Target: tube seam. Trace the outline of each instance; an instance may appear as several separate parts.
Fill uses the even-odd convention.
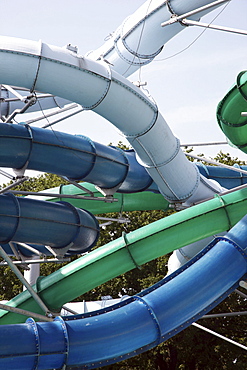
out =
[[[50,58],[42,56],[41,55],[41,60],[44,60],[52,62],[58,64],[70,67],[71,68],[78,70],[80,70],[91,75],[96,76],[106,81],[108,81],[108,78],[97,73],[93,71],[77,66],[73,64]],[[21,55],[34,58],[39,58],[39,56],[34,54],[29,53],[21,52],[10,50],[4,49],[0,49],[0,53],[8,53],[12,54]]]
[[[3,241],[0,242],[3,243],[8,243],[13,240],[14,237],[16,233],[19,226],[19,222],[21,217],[21,211],[19,202],[17,198],[13,194],[9,193],[8,193],[4,195],[10,197],[11,197],[15,206],[17,213],[16,215],[7,215],[7,217],[11,217],[16,218],[16,222],[14,228],[14,229],[11,236],[7,239]],[[0,216],[6,216],[6,214],[0,214]]]
[[[117,43],[119,40],[122,41],[120,34],[114,41],[115,44],[114,45],[117,52],[121,59],[128,63],[129,64],[135,66],[141,66],[149,64],[151,61],[150,59],[143,61],[137,60],[139,61],[135,62],[135,55],[133,55],[134,58],[132,60],[128,59],[121,53],[119,48],[117,44]],[[125,46],[124,43],[123,45]],[[127,48],[126,50],[128,51]]]
[[[223,197],[216,193],[215,196],[215,198],[219,199],[220,202],[222,206],[221,207],[224,211],[226,215],[226,218],[228,222],[228,227],[227,231],[231,229],[232,227],[230,216],[227,210],[227,204],[224,199]]]
[[[42,54],[43,44],[41,40],[40,41],[40,49],[38,59],[38,63],[36,73],[33,84],[32,88],[30,90],[31,94],[35,89],[36,83],[38,78],[41,62]]]
[[[36,353],[34,357],[34,361],[33,370],[37,370],[38,368],[39,361],[40,355],[40,343],[38,331],[36,322],[35,321],[33,318],[28,318],[26,321],[27,324],[32,328],[35,339],[35,341]]]
[[[159,322],[157,317],[153,309],[152,308],[142,297],[138,296],[135,296],[133,297],[135,301],[139,301],[144,304],[147,309],[147,310],[151,317],[154,324],[155,328],[157,332],[157,338],[153,343],[152,341],[152,345],[156,346],[157,345],[161,342],[161,330]]]
[[[129,86],[118,80],[113,77],[112,76],[112,81],[121,86],[132,93],[132,94],[136,96],[146,104],[156,113],[158,111],[156,106],[155,106],[147,99],[142,95],[140,94],[135,90]],[[134,134],[133,136],[135,136]]]
[[[129,249],[129,245],[128,247],[129,244],[127,238],[127,236],[125,232],[124,233],[123,231],[122,236],[124,242],[124,246],[126,249],[132,261],[136,268],[138,268],[140,271],[141,267],[141,266],[138,265],[134,258]]]
[[[31,127],[27,124],[24,125],[29,135],[29,137],[28,139],[30,143],[29,153],[28,153],[25,164],[20,168],[19,168],[13,169],[17,171],[22,171],[23,169],[23,172],[27,169],[30,159],[32,153],[34,140],[33,139],[33,132]],[[4,137],[6,137],[5,135]],[[23,139],[22,137],[21,139]],[[25,139],[27,139],[26,137]],[[11,138],[11,135],[10,136]]]
[[[159,51],[157,51],[151,54],[140,54],[130,48],[127,44],[126,39],[134,30],[138,28],[139,24],[140,25],[161,9],[167,4],[167,0],[151,12],[149,13],[138,22],[130,29],[121,37],[123,44],[128,51],[132,54],[138,58],[147,59],[151,59],[149,62],[153,59],[162,51],[163,47],[163,46],[157,50]],[[123,28],[125,23],[127,22],[128,18],[127,18],[125,22],[123,23],[122,30]]]
[[[64,355],[63,367],[64,366],[66,365],[68,361],[69,349],[69,338],[66,324],[61,316],[59,316],[55,318],[54,321],[60,323],[60,324],[62,328],[64,338],[64,342],[65,348],[63,352],[62,352]],[[61,368],[63,368],[62,366]]]

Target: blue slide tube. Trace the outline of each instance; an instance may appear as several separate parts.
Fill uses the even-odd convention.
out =
[[[245,277],[247,272],[247,215],[225,236],[217,238],[199,254],[177,271],[150,288],[113,306],[97,311],[76,316],[62,318],[58,317],[52,322],[47,323],[41,322],[36,323],[30,318],[25,324],[7,325],[0,327],[0,346],[1,350],[0,363],[1,368],[25,370],[32,369],[46,369],[78,366],[82,368],[91,369],[114,363],[133,356],[155,346],[176,334],[198,319],[218,304],[237,286],[239,281]]]
[[[69,254],[74,254],[83,253],[91,249],[97,241],[99,234],[99,227],[98,222],[94,216],[89,212],[85,210],[78,209],[72,205],[66,202],[61,202],[53,203],[25,198],[16,197],[9,193],[0,196],[0,245],[14,241],[25,243],[31,243],[44,245],[48,245],[56,250],[67,249]]]
[[[53,173],[75,180],[83,180],[94,184],[100,187],[109,189],[117,187],[122,192],[134,192],[146,190],[153,184],[153,181],[145,169],[137,161],[133,150],[125,151],[118,148],[108,146],[97,143],[84,136],[77,136],[64,133],[57,131],[51,131],[39,128],[34,128],[27,125],[17,125],[0,123],[0,136],[1,140],[0,147],[1,154],[0,163],[0,167],[10,167],[18,169],[24,168]],[[153,189],[157,191],[157,187],[154,183]]]
[[[31,127],[27,125],[17,125],[0,123],[0,149],[1,153],[0,162],[0,167],[10,167],[20,169],[24,167],[28,169],[53,173],[73,179],[87,181],[100,187],[108,189],[116,187],[118,192],[126,193],[130,193],[148,190],[158,193],[158,188],[144,167],[137,162],[135,152],[131,150],[124,151],[118,148],[108,146],[94,142],[89,138],[82,136],[69,135],[58,131],[50,131],[43,129]],[[232,170],[218,167],[197,164],[200,173],[206,178],[215,180],[222,186],[228,189],[247,183],[247,176]],[[239,167],[246,170],[247,166]]]

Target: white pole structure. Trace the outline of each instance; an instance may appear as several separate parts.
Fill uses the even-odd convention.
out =
[[[171,17],[171,19],[162,23],[161,24],[162,27],[169,25],[178,21],[184,20],[183,19],[196,14],[200,12],[212,8],[210,7],[218,6],[222,4],[231,1],[229,0],[218,0],[211,3],[193,10],[191,11],[178,16],[179,15],[175,15]]]
[[[230,343],[235,345],[245,350],[247,350],[247,347],[228,338],[222,335],[207,328],[203,327],[203,326],[196,323],[193,323],[192,325],[211,334],[216,336],[224,340],[229,342]]]
[[[227,32],[240,34],[245,35],[247,35],[247,31],[233,28],[222,26],[218,26],[207,23],[204,23],[197,21],[186,19],[184,19],[181,21],[184,25],[189,26],[196,26],[218,30]]]

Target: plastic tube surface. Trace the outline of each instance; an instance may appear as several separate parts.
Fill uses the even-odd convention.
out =
[[[75,317],[61,319],[59,316],[54,322],[46,323],[37,323],[29,319],[26,324],[0,326],[0,340],[1,354],[0,363],[3,368],[15,368],[27,370],[36,367],[36,369],[59,368],[66,366],[85,366],[92,369],[123,360],[153,347],[182,330],[210,310],[230,293],[247,273],[247,256],[246,252],[247,234],[247,215],[223,238],[217,239],[197,256],[192,262],[187,264],[184,268],[150,288],[109,308]]]

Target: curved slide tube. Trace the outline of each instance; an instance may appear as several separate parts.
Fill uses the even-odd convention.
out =
[[[25,324],[0,326],[0,341],[1,351],[0,364],[2,368],[18,368],[19,370],[57,368],[79,366],[90,369],[120,361],[152,348],[185,328],[209,311],[235,289],[239,281],[247,274],[247,215],[223,238],[218,238],[186,266],[176,273],[166,278],[150,288],[109,308],[83,315],[63,318],[59,317],[52,322],[46,323],[36,323],[30,318]]]
[[[70,254],[76,254],[85,252],[91,249],[97,241],[99,234],[99,226],[97,221],[93,215],[85,210],[78,209],[68,203],[63,202],[57,203],[52,203],[13,196],[12,194],[0,195],[0,224],[1,230],[0,243],[4,244],[12,241],[16,241],[24,243],[44,244],[49,246],[59,252],[65,251]]]
[[[61,48],[25,40],[19,40],[1,36],[0,43],[0,79],[7,84],[15,84],[29,88],[34,88],[38,90],[50,93],[78,103],[87,109],[91,109],[110,121],[123,133],[135,150],[138,156],[138,161],[144,166],[167,200],[175,202],[183,202],[188,201],[189,204],[207,198],[220,191],[220,187],[201,176],[193,163],[189,162],[181,150],[178,139],[176,139],[155,105],[135,86],[114,71],[110,69],[108,64],[93,62]],[[173,171],[174,167],[178,170],[175,178]]]
[[[17,125],[0,123],[0,149],[1,153],[0,162],[0,167],[13,167],[18,170],[27,169],[53,173],[75,180],[84,180],[96,185],[104,189],[113,189],[113,192],[117,191],[123,193],[132,193],[147,190],[158,192],[158,188],[146,170],[137,162],[135,154],[133,150],[124,151],[118,148],[108,146],[94,142],[87,137],[66,134],[58,131],[51,131],[39,128],[35,128],[22,124]],[[215,180],[222,186],[228,189],[241,185],[247,182],[247,176],[228,169],[197,164],[198,171],[206,178]],[[239,168],[245,169],[247,166],[243,166]],[[63,156],[63,161],[59,160]],[[174,170],[175,175],[178,172]]]
[[[55,202],[64,201],[71,204],[80,209],[86,209],[91,213],[95,214],[116,212],[120,213],[122,212],[152,210],[165,210],[168,208],[169,204],[161,194],[155,194],[151,192],[145,192],[129,194],[119,193],[114,193],[114,198],[118,199],[118,202],[106,202],[95,200],[89,200],[77,198],[78,199],[72,199],[64,198],[62,194],[72,195],[88,196],[88,193],[73,185],[61,185],[60,187],[47,190],[45,192],[60,194],[62,196],[58,198],[54,198],[42,196],[42,192],[40,192],[40,196],[29,196],[25,199],[43,200]],[[28,258],[35,256],[34,252],[25,248],[19,244],[14,243],[14,248],[24,256]],[[86,183],[81,183],[82,186],[94,194],[95,197],[103,197],[103,195],[96,189],[94,185]],[[51,253],[45,246],[39,245],[34,245],[35,249],[46,255],[51,255]],[[8,255],[14,255],[14,252],[9,244],[0,244]],[[63,237],[61,232],[59,237]],[[70,254],[69,250],[66,255]],[[26,231],[28,234],[28,227]]]
[[[222,130],[229,140],[238,148],[245,153],[247,153],[247,117],[240,114],[247,111],[247,72],[243,71],[237,76],[237,80],[233,87],[229,91],[218,105],[217,112],[217,117],[219,125]]]
[[[136,160],[135,154],[133,150],[124,151],[118,148],[108,146],[97,143],[84,136],[71,135],[60,132],[31,127],[27,125],[20,125],[0,123],[0,149],[1,153],[0,162],[0,167],[13,167],[20,171],[21,168],[53,173],[75,180],[84,180],[103,188],[112,189],[114,194],[117,189],[120,192],[134,192],[143,191],[147,189],[158,192],[157,186],[147,172]]]
[[[185,201],[189,198],[192,203],[199,200],[203,197],[207,197],[209,193],[211,195],[215,192],[220,191],[208,182],[202,177],[198,177],[198,173],[194,172],[194,175],[192,179],[191,177],[191,183],[190,181],[186,184],[187,188],[186,187],[187,192],[182,194],[178,195],[176,191],[175,192],[172,185],[171,187],[172,180],[172,176],[169,177],[169,169],[170,162],[174,162],[171,164],[175,165],[178,163],[183,163],[182,156],[179,161],[179,154],[181,154],[181,152],[176,150],[174,152],[174,145],[176,140],[171,141],[171,145],[169,149],[171,149],[173,144],[173,150],[169,150],[168,152],[170,156],[169,158],[165,157],[166,161],[161,163],[159,161],[159,155],[155,155],[155,161],[152,155],[156,153],[155,152],[154,148],[151,147],[150,144],[156,135],[155,134],[155,130],[153,130],[154,128],[160,130],[160,127],[164,128],[163,123],[164,122],[162,118],[160,118],[159,114],[157,114],[156,118],[147,124],[147,122],[144,122],[144,126],[138,128],[138,132],[134,132],[129,131],[129,128],[125,133],[127,137],[131,137],[129,141],[136,144],[136,149],[140,158],[140,160],[145,166],[152,175],[152,173],[158,178],[158,182],[155,180],[160,188],[162,192],[167,198],[168,199],[172,201]],[[114,90],[117,91],[120,86],[125,88],[126,90],[128,89],[126,83],[122,81],[119,84],[120,80],[116,78],[114,82],[118,81],[117,84],[118,86],[115,85],[116,89],[111,89],[111,86],[107,87],[108,92],[104,97],[104,93],[101,97],[95,104],[97,106],[95,110],[96,112],[100,106],[100,108],[99,113],[106,117],[107,117],[109,113],[104,114],[104,109],[108,112],[108,108],[106,103],[110,100],[113,95],[114,97]],[[34,81],[33,87],[37,81],[38,84],[38,75],[40,74],[40,70],[42,75],[42,70],[43,69],[44,65],[48,60],[49,62],[49,58],[46,54],[42,55],[39,59],[39,63]],[[160,331],[162,321],[160,319],[160,322],[155,319],[155,324],[156,330],[158,326],[158,330],[155,331],[160,333],[158,337],[157,335],[157,339],[161,337],[161,329]],[[141,351],[147,349],[150,343],[150,345],[156,344],[160,341],[158,339],[156,340],[148,343],[141,348]],[[57,361],[61,360],[59,355],[58,357],[56,352],[56,355],[54,359],[53,352],[51,356],[48,361],[49,362],[52,357],[52,368],[54,365],[55,360]],[[38,365],[37,364],[37,368],[41,368],[46,365],[45,361],[46,361],[45,355],[40,361]],[[62,356],[66,356],[67,354],[67,342],[68,338],[65,334],[66,339],[65,338],[66,343],[64,351],[62,351]],[[146,307],[147,307],[147,311],[148,312],[144,313],[143,317],[147,315],[149,310],[149,306],[148,303],[147,305],[145,300],[141,300],[141,303],[143,307],[143,302]],[[72,355],[74,364],[78,363],[78,360],[79,354],[74,352],[75,356],[74,358],[72,353]],[[33,322],[32,326],[36,334],[38,331],[42,330],[40,325],[39,329]],[[36,352],[37,346],[35,350],[35,355],[31,355],[27,361],[32,361],[31,357],[35,357],[35,361],[36,359]],[[158,317],[158,310],[155,309],[153,312],[151,309],[151,315],[154,311],[156,317]],[[35,335],[35,337],[36,343],[42,338],[37,335]],[[65,328],[69,331],[68,326],[66,327],[66,325],[62,325],[63,329],[63,333],[65,333]],[[189,164],[186,170],[191,169],[191,174],[193,173],[191,165],[189,167]],[[116,112],[114,113],[109,115],[111,116],[113,121],[114,121],[114,115]],[[42,354],[44,354],[44,352],[42,352],[44,348],[43,346],[44,342],[42,340],[42,351],[41,349]],[[94,358],[90,359],[88,359],[88,362],[92,361],[96,362]],[[5,355],[7,356],[10,354],[7,349]],[[113,361],[112,360],[110,356],[113,354],[109,354],[109,361]],[[169,178],[169,181],[165,183],[164,178],[168,179]],[[66,360],[63,359],[61,363],[66,363]],[[113,79],[111,79],[111,85],[114,85],[113,84]],[[132,354],[131,350],[128,349],[126,350]],[[101,76],[102,80],[106,77],[101,75]],[[172,139],[172,135],[168,135],[170,139]],[[239,266],[241,265],[237,258],[236,257],[236,261],[239,262]],[[235,274],[234,278],[234,282],[237,277]],[[27,365],[26,358],[25,356],[25,365]],[[147,143],[145,141],[148,137],[147,141],[148,145],[144,145]],[[207,188],[209,188],[209,190],[207,194],[206,193]],[[122,238],[124,239],[126,245],[126,237]],[[160,145],[162,141],[160,138],[159,143]],[[227,282],[229,286],[229,276]],[[228,258],[229,256],[224,255],[224,257]],[[61,353],[61,348],[59,348],[59,352]],[[151,136],[149,132],[149,131],[152,131]],[[62,63],[66,63],[63,59]],[[79,62],[79,67],[80,69],[81,65]],[[153,336],[153,332],[152,331],[151,336],[152,337]],[[128,337],[124,339],[128,341]],[[144,339],[148,342],[148,338]],[[96,90],[101,90],[96,87]],[[43,64],[43,60],[47,61],[45,62]],[[133,114],[132,119],[135,118]],[[182,177],[179,179],[181,180],[184,178]],[[246,264],[245,266],[245,273],[246,271]],[[74,342],[69,343],[73,345]],[[49,346],[49,350],[50,350],[53,351],[52,350]],[[166,131],[166,136],[168,132],[169,131]],[[135,148],[135,144],[132,144],[134,147]],[[136,260],[132,260],[133,263]],[[122,98],[123,96],[125,94],[122,94]],[[92,106],[90,106],[94,108],[96,107]],[[154,167],[152,168],[150,170],[150,167]],[[188,175],[188,171],[187,171],[187,177]],[[137,341],[139,340],[137,336]],[[14,358],[12,363],[14,363]],[[42,67],[41,69],[41,65],[42,63]],[[139,93],[139,97],[140,99],[140,95]],[[241,266],[240,271],[242,267],[243,266]],[[134,349],[134,353],[136,353],[135,351]],[[76,360],[75,362],[75,358],[76,356]],[[23,51],[22,49],[21,54]],[[109,96],[110,98],[108,101]],[[91,346],[90,351],[92,348]],[[92,72],[91,69],[90,72]],[[96,77],[95,74],[94,77]],[[139,108],[141,108],[140,105]],[[146,116],[145,113],[144,116]],[[177,162],[175,160],[176,158]],[[94,367],[94,365],[91,366]],[[130,88],[129,91],[131,90]],[[107,95],[107,100],[106,98]],[[157,111],[155,112],[158,113]],[[124,117],[127,118],[129,117]],[[144,136],[147,135],[146,137]],[[189,188],[189,193],[188,191]],[[203,273],[205,272],[204,270]],[[76,340],[78,339],[77,337]]]
[[[245,216],[247,203],[247,189],[242,189],[221,197],[217,196],[211,200],[179,212],[134,231],[95,250],[71,263],[45,278],[39,279],[37,287],[40,296],[52,312],[60,312],[61,307],[84,293],[109,280],[149,261],[196,241],[229,229]],[[43,313],[26,290],[11,300],[8,304],[14,307],[22,308],[37,313]],[[1,311],[0,324],[21,323],[25,319],[17,314]]]
[[[148,0],[134,13],[124,20],[122,24],[114,33],[105,44],[95,51],[88,52],[86,56],[94,60],[107,60],[113,66],[112,68],[123,76],[128,77],[140,67],[149,63],[159,54],[167,42],[185,28],[183,25],[178,22],[171,24],[167,30],[161,27],[161,23],[169,20],[172,15],[180,15],[213,2],[210,0],[188,0],[184,1],[178,0]],[[202,11],[193,16],[190,16],[190,19],[198,20],[206,14],[217,7]]]

